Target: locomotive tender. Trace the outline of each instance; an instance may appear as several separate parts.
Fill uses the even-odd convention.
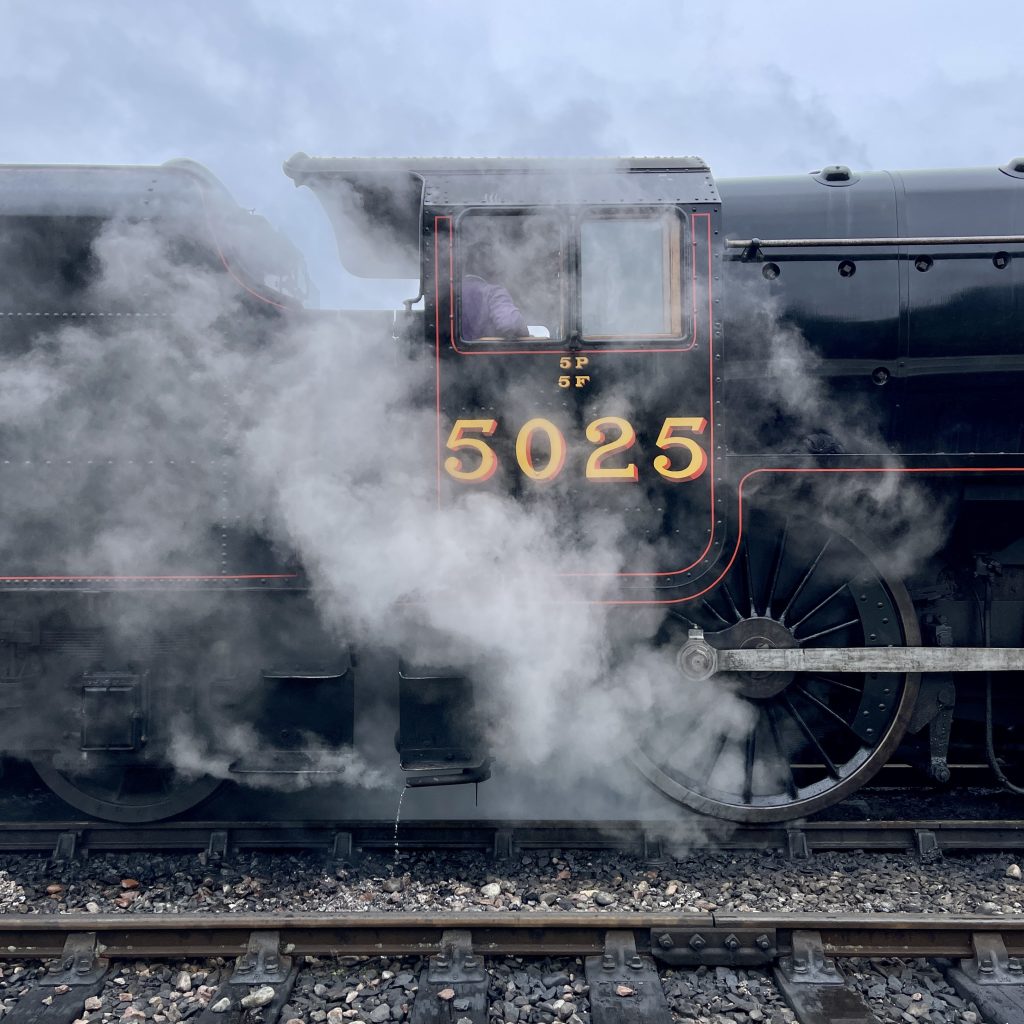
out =
[[[701,160],[319,159],[296,154],[284,171],[316,194],[335,226],[342,263],[357,276],[420,280],[420,294],[397,314],[338,314],[338,321],[430,356],[434,436],[417,439],[439,508],[488,490],[586,524],[611,518],[623,525],[616,571],[570,566],[576,598],[664,618],[651,644],[667,657],[682,702],[639,730],[631,760],[668,799],[723,819],[770,822],[803,816],[843,799],[893,759],[917,765],[936,782],[949,781],[949,760],[986,758],[1004,786],[1019,759],[1019,711],[1008,695],[1024,668],[1024,159],[997,168],[893,174],[832,167],[804,176],[716,181]],[[231,473],[230,400],[209,393],[185,412],[162,406],[160,391],[188,378],[161,365],[141,420],[106,406],[104,383],[154,342],[218,325],[232,350],[258,363],[278,335],[325,319],[302,305],[300,260],[264,223],[238,209],[208,172],[184,161],[156,168],[0,167],[1,339],[9,392],[39,387],[29,369],[82,358],[79,387],[44,388],[2,421],[4,507],[0,648],[5,656],[3,753],[30,759],[48,786],[83,812],[129,822],[168,817],[200,803],[218,783],[202,773],[186,779],[169,767],[167,724],[177,713],[202,718],[206,701],[223,701],[261,740],[259,754],[230,761],[231,776],[316,771],[314,750],[346,750],[356,743],[358,660],[317,618],[314,588],[298,560],[231,510],[246,490]],[[491,771],[486,742],[468,709],[486,702],[486,681],[407,662],[398,667],[398,756],[412,786],[482,781]],[[506,292],[530,326],[516,337],[467,330],[462,301],[470,275]],[[196,314],[189,267],[214,278],[231,320]],[[184,529],[137,542],[147,511],[171,506]],[[125,237],[138,246],[131,288],[109,284]],[[743,710],[728,729],[711,714],[719,693]],[[162,265],[147,263],[139,225],[159,235]]]

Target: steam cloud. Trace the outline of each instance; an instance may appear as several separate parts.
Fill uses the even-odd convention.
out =
[[[572,572],[610,573],[662,560],[620,517],[601,512],[572,513],[563,496],[533,503],[472,489],[439,510],[433,476],[433,364],[425,347],[398,345],[386,320],[323,314],[254,318],[221,268],[199,268],[154,226],[116,222],[107,226],[92,245],[93,275],[82,292],[90,307],[109,315],[65,318],[57,330],[31,330],[5,350],[0,375],[0,420],[8,485],[0,541],[19,572],[150,574],[219,570],[239,536],[269,539],[264,556],[287,559],[294,551],[313,584],[315,605],[288,621],[230,621],[218,596],[112,600],[99,615],[108,632],[135,641],[155,630],[202,637],[199,665],[222,693],[202,710],[176,709],[171,755],[181,773],[229,775],[231,762],[260,743],[230,709],[258,684],[263,642],[269,627],[296,658],[328,639],[400,649],[411,660],[462,667],[486,694],[491,750],[500,762],[557,770],[563,779],[613,778],[628,791],[641,784],[626,772],[610,773],[644,724],[672,712],[681,717],[672,739],[698,764],[715,729],[742,736],[749,715],[725,686],[686,693],[672,662],[674,652],[650,645],[664,614],[582,602]],[[830,400],[805,341],[766,307],[759,313],[769,359],[765,422],[788,416],[802,431],[830,433],[847,445],[878,445],[869,420]],[[837,501],[867,518],[885,510],[897,540],[905,540],[927,502],[918,490],[884,476],[843,483]],[[373,786],[388,781],[358,754],[322,748],[315,768],[345,771],[343,782]],[[512,386],[502,414],[518,424],[534,412],[528,396]],[[940,535],[915,528],[908,563],[931,552]],[[729,754],[717,770],[724,785],[742,769]],[[614,396],[623,416],[642,403],[642,395]],[[687,731],[687,717],[702,724],[699,735]]]

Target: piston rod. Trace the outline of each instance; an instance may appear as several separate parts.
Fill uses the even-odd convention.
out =
[[[718,671],[787,672],[829,673],[834,672],[890,672],[909,673],[988,672],[1024,671],[1024,648],[942,647],[868,647],[864,648],[770,648],[766,649],[748,648],[717,651]]]
[[[694,629],[678,652],[677,664],[684,677],[696,680],[705,679],[720,672],[839,673],[927,673],[1024,671],[1024,648],[962,647],[852,647],[804,649],[797,647],[753,647],[717,649],[702,631]]]

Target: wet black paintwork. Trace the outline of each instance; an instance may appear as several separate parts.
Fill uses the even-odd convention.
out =
[[[444,441],[456,419],[494,418],[499,425],[490,441],[500,465],[493,478],[482,484],[459,484],[440,471],[441,502],[448,503],[467,488],[513,494],[520,501],[544,506],[566,530],[566,541],[573,543],[609,516],[626,523],[624,571],[690,570],[680,575],[693,580],[709,570],[722,550],[724,531],[713,528],[712,480],[723,468],[712,447],[712,328],[707,290],[709,262],[717,267],[721,253],[715,242],[719,212],[715,193],[705,202],[676,206],[684,187],[661,189],[672,201],[660,204],[684,216],[682,272],[685,297],[684,332],[679,338],[656,342],[627,340],[592,343],[581,337],[577,290],[570,270],[565,337],[545,342],[472,343],[459,340],[458,317],[459,217],[465,208],[450,205],[452,193],[428,186],[424,194],[442,201],[424,209],[425,342],[437,350],[442,465],[448,454]],[[709,424],[700,439],[712,462],[698,480],[669,484],[653,470],[658,432],[666,417],[702,416]],[[623,417],[636,429],[637,442],[627,455],[616,456],[613,465],[637,462],[637,483],[600,483],[586,478],[586,462],[595,445],[584,437],[588,422],[607,416]],[[554,422],[567,440],[566,466],[555,481],[543,484],[529,480],[518,470],[514,443],[521,426],[535,416]],[[576,267],[578,219],[587,208],[576,205],[579,189],[550,180],[530,193],[535,201],[562,199],[566,267]],[[559,387],[563,358],[573,361],[568,377],[586,374],[585,387]],[[659,540],[672,555],[670,561],[652,562],[650,545]],[[632,188],[650,209],[654,195],[649,184]],[[606,205],[614,180],[605,182],[598,198]],[[625,584],[649,589],[652,581],[646,578]],[[476,184],[487,196],[494,183],[483,182]],[[576,361],[580,355],[588,362],[577,370]]]
[[[1013,453],[1000,464],[1022,470],[1022,278],[1024,253],[1008,246],[1009,261],[994,265],[992,246],[910,249],[789,250],[764,254],[780,271],[765,277],[765,260],[745,260],[720,248],[725,237],[823,237],[1024,233],[1024,180],[994,168],[970,171],[856,175],[849,184],[826,184],[811,176],[724,182],[711,275],[721,311],[694,353],[616,350],[591,366],[588,388],[563,394],[557,387],[558,361],[571,347],[572,335],[534,355],[496,360],[461,359],[453,350],[449,329],[456,311],[435,298],[445,267],[431,265],[433,218],[474,208],[499,209],[514,205],[676,205],[689,215],[704,207],[719,215],[715,182],[701,165],[647,167],[648,178],[625,175],[622,165],[611,169],[587,191],[530,190],[525,172],[503,199],[506,176],[445,175],[424,191],[428,207],[405,189],[398,205],[405,214],[415,205],[415,234],[401,238],[402,253],[420,255],[427,302],[411,343],[438,347],[448,387],[440,393],[441,443],[453,418],[493,413],[504,425],[494,444],[510,466],[515,432],[527,415],[547,416],[576,441],[592,415],[626,415],[639,431],[638,449],[649,471],[652,438],[664,416],[702,414],[717,418],[706,371],[689,372],[714,337],[722,368],[710,373],[727,390],[725,416],[732,455],[721,462],[717,545],[694,576],[714,584],[737,528],[736,484],[744,474],[776,465],[812,470],[858,465],[856,454],[809,456],[785,416],[765,407],[765,373],[790,374],[798,385],[820,377],[830,389],[829,414],[814,427],[841,435],[850,418],[869,419],[879,427],[872,461],[895,447],[911,453],[905,464],[919,468],[993,464],[991,453]],[[46,218],[45,240],[56,254],[58,299],[86,290],[93,270],[79,235],[92,233],[96,221],[120,214],[124,172],[95,170],[83,189],[67,188],[64,172],[48,174],[50,192],[7,190],[6,241],[31,239],[31,217]],[[586,514],[635,514],[637,540],[659,537],[674,566],[701,548],[708,528],[710,493],[703,483],[681,491],[648,476],[637,489],[590,491],[582,502],[578,485],[587,449],[571,448],[561,492],[563,517],[586,531]],[[1020,642],[1020,486],[982,473],[963,492],[984,510],[962,516],[942,557],[965,579],[979,552],[1017,571],[998,573],[991,639],[1006,646]],[[977,617],[969,589],[940,605],[954,590],[936,586],[930,613],[948,615],[958,642],[976,640]],[[781,344],[804,340],[822,361],[811,371],[806,363],[771,369],[771,357]],[[150,204],[148,172],[133,173],[132,204]],[[34,300],[39,273],[9,289],[21,304]],[[498,481],[525,502],[532,500],[529,487],[512,478]],[[18,324],[6,334],[12,349],[26,348],[27,336]],[[266,634],[281,633],[279,607],[266,613]],[[665,583],[665,587],[695,591],[698,580]],[[434,438],[429,437],[424,465],[434,469]],[[808,490],[797,495],[804,507],[813,507],[815,495]],[[10,607],[23,614],[29,606],[11,593]],[[216,268],[223,254],[210,249],[204,256]],[[397,231],[400,219],[387,219],[386,239]],[[851,276],[838,273],[847,260],[857,269]],[[314,637],[326,649],[334,638]],[[308,685],[306,676],[281,675]]]
[[[983,453],[1021,453],[1024,413],[1016,397],[1024,380],[1024,251],[1012,246],[854,247],[767,250],[753,260],[721,247],[724,238],[851,237],[1023,234],[1024,180],[993,168],[958,171],[856,174],[848,184],[827,184],[814,175],[718,181],[722,204],[716,210],[712,281],[701,264],[701,287],[714,287],[716,400],[723,402],[717,446],[730,454],[719,468],[718,511],[724,528],[706,562],[690,581],[661,579],[668,587],[703,585],[737,520],[736,483],[748,471],[783,461],[808,468],[866,464],[843,456],[866,456],[871,463],[900,451],[910,466],[985,464]],[[572,340],[551,343],[550,354],[479,360],[459,358],[447,332],[459,313],[445,304],[448,267],[432,265],[437,215],[457,225],[460,214],[496,203],[483,178],[458,192],[426,184],[421,243],[426,304],[425,343],[438,345],[445,379],[441,408],[444,435],[454,418],[517,408],[524,410],[506,438],[496,435],[503,466],[512,463],[512,436],[526,415],[548,415],[579,434],[605,394],[629,392],[642,450],[663,416],[689,413],[699,400],[699,380],[671,356],[621,352],[592,360],[589,390],[559,394],[553,387],[558,357]],[[706,532],[708,492],[691,486],[685,493],[657,488],[633,492],[638,537],[666,536],[695,549]],[[573,199],[519,183],[536,206],[560,201],[573,216]],[[813,390],[824,396],[817,420],[806,416]],[[576,485],[573,501],[577,509],[595,502]],[[500,482],[529,501],[521,480]],[[840,452],[839,458],[801,459],[801,455]],[[562,483],[579,476],[570,462]],[[570,279],[570,321],[577,299]],[[700,524],[688,513],[702,505]],[[768,261],[778,268],[773,276],[763,272]],[[774,359],[787,348],[792,358]]]
[[[991,245],[767,250],[763,257],[779,266],[778,278],[765,279],[762,261],[746,261],[734,250],[725,261],[727,350],[729,361],[756,364],[765,362],[773,325],[793,325],[829,364],[823,371],[844,399],[858,398],[876,416],[888,446],[908,452],[1020,452],[1024,419],[1018,399],[1024,373],[1024,247]],[[1024,180],[994,167],[968,170],[862,174],[850,185],[829,186],[808,176],[718,181],[727,238],[830,238],[883,236],[1018,235],[1024,233]],[[840,261],[853,260],[857,271],[851,278],[838,274]],[[881,367],[889,376],[885,385],[874,384],[871,374]],[[997,268],[992,257],[1001,250],[1010,257],[1008,264]],[[928,257],[929,270],[917,270],[919,257]]]

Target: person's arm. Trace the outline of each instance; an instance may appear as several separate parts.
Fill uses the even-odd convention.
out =
[[[528,324],[516,305],[507,289],[499,285],[491,285],[488,297],[488,308],[491,322],[499,335],[505,338],[525,338],[530,336]]]

